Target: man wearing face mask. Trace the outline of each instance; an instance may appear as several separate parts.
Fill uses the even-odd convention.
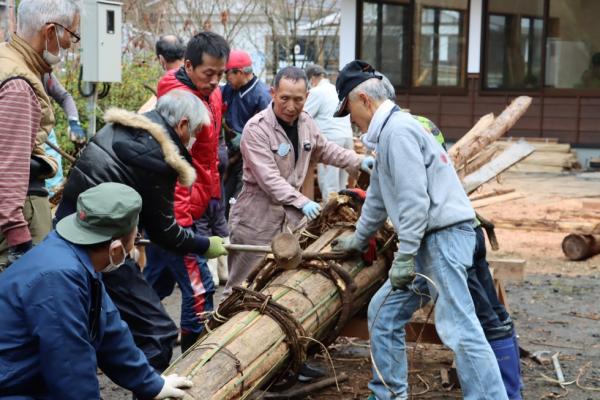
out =
[[[52,66],[60,61],[65,50],[70,48],[72,44],[79,41],[79,8],[74,0],[22,0],[18,6],[17,31],[8,42],[0,44],[0,161],[0,246],[0,271],[27,251],[35,244],[41,241],[51,229],[51,217],[47,191],[44,186],[45,179],[54,176],[57,170],[57,162],[47,155],[44,150],[44,142],[54,126],[54,116],[51,104],[41,79],[43,75],[52,72]]]
[[[140,195],[130,187],[119,183],[103,183],[82,193],[78,198],[76,212],[60,221],[44,242],[14,263],[0,278],[0,366],[0,398],[99,399],[100,395],[96,371],[98,367],[114,382],[132,391],[140,399],[184,398],[185,392],[179,388],[191,387],[192,382],[176,375],[161,377],[151,366],[141,350],[136,347],[130,332],[105,290],[100,273],[114,271],[124,264],[127,255],[133,248],[142,201]]]
[[[174,90],[159,99],[155,110],[142,115],[118,109],[109,110],[104,118],[107,123],[90,141],[71,170],[56,215],[57,222],[75,211],[77,197],[85,190],[103,182],[119,182],[132,187],[145,199],[140,216],[140,225],[153,243],[174,253],[202,255],[207,258],[213,258],[225,252],[221,238],[207,238],[180,224],[175,219],[173,202],[176,181],[184,186],[193,184],[196,176],[190,155],[186,148],[193,136],[209,122],[207,110],[197,97],[185,91]],[[145,279],[134,261],[128,259],[125,265],[117,271],[105,274],[104,279],[109,294],[119,310],[122,318],[128,323],[136,343],[144,352],[154,367],[160,371],[168,366],[177,334],[177,328],[162,305],[158,296]]]

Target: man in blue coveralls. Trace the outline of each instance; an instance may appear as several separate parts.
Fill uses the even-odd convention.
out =
[[[142,201],[140,195],[130,187],[117,183],[104,183],[83,192],[78,198],[76,212],[61,220],[45,240],[14,263],[0,277],[0,398],[23,399],[99,399],[100,395],[96,371],[98,366],[114,382],[130,390],[140,399],[182,398],[185,393],[180,388],[192,386],[187,379],[174,375],[162,377],[151,367],[142,351],[136,347],[131,334],[105,290],[100,273],[119,268],[133,248]]]

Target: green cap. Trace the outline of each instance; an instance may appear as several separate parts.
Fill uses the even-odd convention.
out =
[[[84,245],[98,244],[128,234],[137,226],[139,215],[142,205],[142,199],[136,191],[127,185],[109,182],[100,184],[81,193],[77,200],[76,212],[64,218],[57,224],[56,229],[61,236],[72,243]]]

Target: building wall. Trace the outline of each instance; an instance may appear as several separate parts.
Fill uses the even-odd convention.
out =
[[[404,92],[398,88],[397,99],[399,104],[417,114],[425,115],[434,121],[451,141],[459,138],[467,132],[482,115],[492,112],[496,115],[502,111],[518,93],[495,93],[481,90],[480,74],[481,70],[482,32],[482,0],[471,0],[469,18],[469,46],[467,60],[468,79],[466,92],[454,95],[446,94],[419,94]],[[565,142],[582,147],[600,148],[600,97],[586,97],[571,93],[567,95],[531,95],[534,101],[526,113],[511,130],[510,136],[558,138],[561,142]],[[357,23],[357,0],[342,0],[341,7],[342,11],[340,37],[340,68],[356,57]]]

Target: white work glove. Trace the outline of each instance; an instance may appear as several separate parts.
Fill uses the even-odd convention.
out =
[[[185,396],[185,392],[180,388],[189,388],[193,386],[193,382],[184,377],[179,376],[176,374],[172,374],[167,376],[161,376],[164,380],[164,384],[160,392],[154,399],[158,400],[170,398],[180,399]]]

